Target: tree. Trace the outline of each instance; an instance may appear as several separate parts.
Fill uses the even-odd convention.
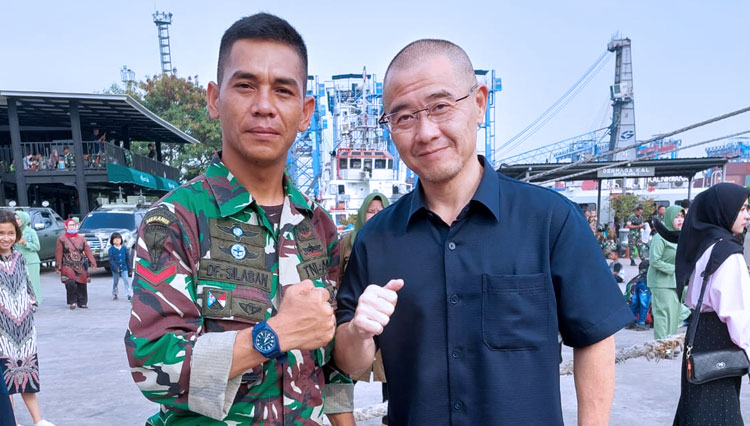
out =
[[[221,149],[221,128],[218,120],[211,120],[208,115],[206,100],[206,89],[197,84],[197,75],[194,83],[191,77],[185,78],[179,77],[173,74],[161,74],[150,78],[138,84],[138,99],[147,108],[200,142],[194,145],[184,144],[170,146],[163,150],[163,154],[167,163],[180,168],[182,179],[188,180],[204,172],[209,163],[214,152]]]
[[[623,223],[631,213],[632,214],[636,206],[640,205],[643,209],[643,216],[645,221],[649,221],[654,209],[654,199],[647,197],[629,193],[624,194],[611,194],[609,202],[610,213],[617,217]]]

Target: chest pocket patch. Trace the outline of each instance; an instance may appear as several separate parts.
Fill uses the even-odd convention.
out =
[[[232,291],[213,287],[204,287],[203,294],[203,302],[201,312],[204,317],[218,319],[236,319],[240,318],[256,323],[263,320],[269,307],[268,303],[253,299],[239,296]]]
[[[272,274],[265,266],[265,231],[263,227],[255,225],[251,225],[227,219],[209,219],[210,259],[202,258],[199,263],[198,274],[199,280],[205,280],[231,283],[236,285],[253,287],[261,290],[266,293],[270,293],[272,280]]]
[[[313,228],[310,219],[306,218],[295,227],[296,246],[303,262],[296,266],[298,272],[302,280],[309,279],[311,280],[324,278],[327,274],[328,270],[328,266],[327,249],[323,242],[313,233]]]

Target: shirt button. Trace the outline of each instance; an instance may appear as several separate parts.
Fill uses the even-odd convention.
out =
[[[456,245],[453,241],[449,242],[448,246],[449,250],[455,250],[456,246]]]
[[[460,301],[460,297],[456,294],[455,294],[450,297],[450,303],[455,305],[456,304]]]
[[[451,354],[452,358],[456,359],[460,358],[461,354],[461,350],[459,349],[454,349]]]
[[[461,410],[463,408],[463,404],[462,401],[458,400],[456,401],[455,401],[453,406],[455,410]]]

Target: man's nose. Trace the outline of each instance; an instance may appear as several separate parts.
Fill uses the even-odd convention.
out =
[[[264,116],[269,115],[273,115],[275,110],[273,102],[271,97],[272,95],[269,89],[262,89],[258,91],[258,92],[251,106],[251,113],[254,115],[260,115]]]
[[[433,122],[430,118],[425,112],[421,112],[417,117],[417,121],[415,127],[415,135],[416,141],[421,142],[427,142],[436,138],[440,136],[440,129],[437,123]]]

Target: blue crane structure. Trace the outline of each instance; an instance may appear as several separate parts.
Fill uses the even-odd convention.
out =
[[[741,161],[746,161],[750,160],[750,137],[736,137],[733,141],[723,145],[706,148],[707,157],[731,157],[734,159]]]
[[[475,70],[475,74],[479,82],[488,86],[488,97],[484,121],[479,127],[479,131],[484,133],[484,153],[485,157],[489,162],[489,164],[494,164],[495,142],[495,100],[496,92],[502,91],[502,79],[496,76],[495,69],[489,70]]]
[[[309,76],[307,95],[315,99],[316,107],[309,128],[305,131],[298,134],[287,158],[287,172],[300,191],[315,198],[319,195],[321,181],[328,179],[324,176],[323,145],[323,130],[328,128],[326,119],[326,109],[332,114],[332,144],[333,154],[339,148],[348,147],[356,140],[358,145],[374,146],[379,145],[394,157],[393,166],[394,173],[398,175],[400,164],[400,156],[386,127],[377,125],[377,120],[382,112],[383,83],[375,81],[375,76],[363,70],[362,74],[357,73],[334,75],[328,85],[319,82],[318,76]],[[489,161],[493,161],[494,155],[495,123],[495,94],[502,89],[502,82],[495,74],[495,70],[476,70],[476,75],[479,82],[486,85],[489,91],[484,121],[477,130],[483,134],[483,147],[478,147],[478,151],[483,152]],[[359,116],[359,121],[366,120],[367,132],[353,139],[353,123],[347,121],[354,119],[354,115]],[[407,182],[412,182],[416,175],[406,167],[405,177]],[[324,98],[328,108],[322,102]],[[342,132],[345,127],[349,132]]]
[[[319,193],[318,184],[322,170],[321,163],[321,154],[323,135],[323,131],[326,127],[326,122],[322,117],[326,115],[325,106],[320,102],[325,94],[325,85],[318,82],[318,76],[308,76],[307,95],[315,99],[315,109],[308,129],[303,132],[298,133],[297,137],[290,150],[290,155],[287,156],[287,172],[300,191],[307,195],[317,197]]]

